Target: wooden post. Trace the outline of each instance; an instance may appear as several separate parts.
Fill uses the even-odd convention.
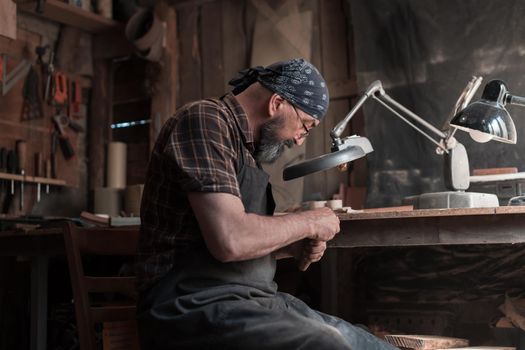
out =
[[[176,12],[174,7],[161,2],[157,5],[156,12],[165,24],[165,44],[163,56],[160,64],[160,70],[157,93],[152,96],[151,105],[151,121],[149,135],[149,149],[152,150],[159,132],[162,126],[174,113],[176,109],[178,76],[177,71],[178,52],[177,47],[178,42],[177,37],[177,25]]]
[[[111,124],[112,116],[111,103],[112,97],[111,88],[112,84],[110,70],[110,62],[105,59],[99,59],[94,61],[94,74],[91,104],[91,112],[88,121],[88,128],[89,132],[88,139],[88,149],[89,159],[88,163],[89,185],[89,189],[92,190],[97,187],[102,187],[104,183],[105,155],[105,147],[111,139]]]

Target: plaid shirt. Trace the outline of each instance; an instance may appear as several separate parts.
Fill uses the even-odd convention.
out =
[[[204,100],[187,104],[177,111],[176,115],[167,121],[160,132],[150,159],[141,206],[141,230],[137,261],[137,273],[139,289],[145,289],[169,271],[173,266],[178,254],[192,246],[204,242],[199,227],[188,200],[187,192],[220,192],[229,193],[241,197],[237,178],[239,154],[244,148],[253,153],[253,135],[249,127],[246,115],[233,95],[228,94],[219,100]],[[246,152],[245,161],[255,167],[255,161],[252,155]],[[246,146],[242,149],[241,141]]]

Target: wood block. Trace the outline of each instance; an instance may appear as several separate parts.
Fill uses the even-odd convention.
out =
[[[366,201],[367,189],[366,187],[359,187],[351,186],[347,187],[344,199],[345,199],[343,205],[352,207],[354,209],[362,209],[365,201]]]
[[[510,174],[517,173],[518,169],[515,167],[505,167],[503,168],[493,168],[477,169],[473,169],[473,174],[474,176],[483,175],[489,175],[506,174]]]
[[[17,35],[16,10],[16,4],[11,0],[0,0],[0,12],[2,15],[2,21],[0,21],[0,36],[4,36],[11,39],[16,39]]]
[[[517,349],[514,347],[510,347],[490,346],[477,346],[475,347],[469,347],[455,348],[451,348],[445,350],[515,350]],[[435,349],[438,350],[444,350],[446,349]]]
[[[418,335],[385,335],[385,341],[397,347],[415,350],[429,350],[444,349],[459,348],[468,346],[469,344],[468,340],[464,339],[438,336]]]
[[[414,209],[412,205],[407,205],[405,206],[388,207],[376,208],[371,208],[363,209],[363,212],[371,213],[386,212],[396,212],[409,211],[413,211]]]
[[[499,328],[515,328],[515,327],[510,320],[506,317],[502,317],[495,323],[494,327]]]

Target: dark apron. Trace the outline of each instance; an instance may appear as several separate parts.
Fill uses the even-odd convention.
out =
[[[238,262],[222,263],[213,258],[204,244],[191,250],[179,259],[171,271],[140,297],[137,316],[142,350],[171,349],[317,349],[394,349],[363,330],[337,318],[313,310],[299,300],[288,294],[277,292],[277,285],[273,280],[277,263],[271,254],[260,258]],[[268,181],[269,176],[261,169],[246,165],[244,159],[246,149],[243,149],[237,176],[243,203],[247,212],[263,215],[272,215],[275,206]]]

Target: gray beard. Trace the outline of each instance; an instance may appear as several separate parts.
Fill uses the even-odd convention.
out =
[[[283,141],[279,139],[278,134],[279,130],[284,127],[285,121],[284,117],[280,117],[269,121],[261,126],[260,137],[260,141],[256,147],[254,158],[260,163],[270,164],[275,162],[285,150],[285,146],[289,148],[293,147],[293,140],[287,140]]]

